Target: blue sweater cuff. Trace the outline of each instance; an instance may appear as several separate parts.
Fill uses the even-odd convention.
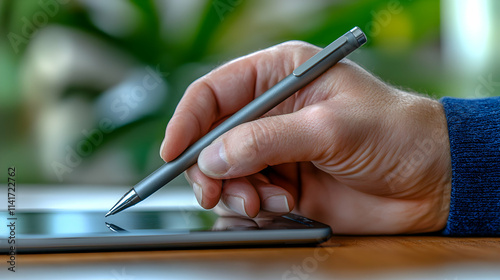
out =
[[[500,236],[500,97],[470,100],[445,97],[441,101],[444,107],[448,125],[452,168],[452,185],[450,207],[450,211],[446,227],[443,232],[444,235],[455,236]]]

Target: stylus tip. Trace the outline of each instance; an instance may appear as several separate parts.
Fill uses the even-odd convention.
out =
[[[132,189],[124,195],[109,211],[105,216],[106,217],[110,215],[113,215],[122,211],[141,201],[141,200],[134,189]]]

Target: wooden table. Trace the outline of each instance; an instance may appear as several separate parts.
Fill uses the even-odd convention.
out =
[[[305,279],[342,279],[346,278],[373,279],[500,279],[500,238],[453,238],[430,236],[336,236],[319,247],[223,249],[122,252],[59,254],[18,255],[16,273],[7,272],[4,263],[0,272],[1,279],[111,279],[121,280],[144,279]]]

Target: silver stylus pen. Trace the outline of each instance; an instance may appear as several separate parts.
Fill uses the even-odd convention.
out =
[[[179,156],[174,160],[165,164],[137,184],[116,203],[105,216],[113,215],[126,209],[146,198],[196,163],[199,155],[203,149],[209,145],[218,137],[224,133],[240,124],[254,120],[263,115],[293,94],[314,80],[334,65],[343,58],[355,50],[366,42],[366,37],[360,28],[356,27],[351,30],[333,42],[297,68],[292,73],[237,112],[221,124],[212,130],[188,148]]]

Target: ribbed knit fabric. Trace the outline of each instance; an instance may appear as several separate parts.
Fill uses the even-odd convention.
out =
[[[460,99],[446,97],[440,100],[444,106],[449,132],[452,168],[452,184],[450,210],[446,228],[441,233],[451,236],[500,236],[500,97],[481,99]]]

